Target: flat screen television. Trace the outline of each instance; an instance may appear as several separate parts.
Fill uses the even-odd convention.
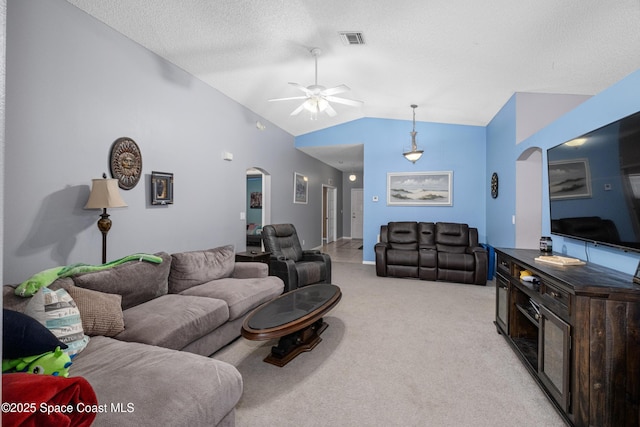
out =
[[[550,208],[551,232],[553,234],[589,242],[616,247],[628,251],[640,251],[640,112],[638,112],[547,150]]]

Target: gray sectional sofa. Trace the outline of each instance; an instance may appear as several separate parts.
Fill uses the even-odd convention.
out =
[[[95,303],[102,296],[117,297],[119,307],[110,306],[110,315],[121,316],[125,329],[114,334],[97,335],[85,330],[90,337],[88,344],[73,360],[69,377],[82,376],[92,385],[100,404],[119,404],[134,410],[120,412],[108,410],[97,414],[93,426],[117,425],[230,426],[235,425],[235,407],[242,394],[243,385],[240,373],[230,364],[207,357],[240,336],[242,322],[248,313],[261,304],[278,296],[283,292],[284,284],[278,277],[268,275],[268,266],[262,263],[235,263],[233,246],[212,249],[172,254],[158,253],[163,261],[157,264],[140,261],[128,262],[106,270],[58,279],[47,288],[55,290],[62,288],[70,290],[69,294],[78,296],[89,291]],[[4,285],[3,302],[5,308],[23,312],[30,299],[16,296],[12,285]],[[87,309],[78,304],[83,320]]]

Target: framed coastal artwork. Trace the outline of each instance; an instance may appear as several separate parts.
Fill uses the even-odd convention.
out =
[[[294,172],[294,203],[301,204],[308,204],[308,178],[300,173]]]
[[[549,174],[549,194],[551,200],[571,199],[592,197],[590,173],[588,159],[584,158],[582,159],[575,159],[549,162],[548,170]]]
[[[413,172],[387,173],[387,205],[392,206],[452,206],[452,183],[453,171],[439,171],[435,172]]]

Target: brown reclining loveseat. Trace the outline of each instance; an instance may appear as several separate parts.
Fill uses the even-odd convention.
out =
[[[425,280],[438,280],[481,285],[485,285],[487,280],[488,259],[487,250],[479,245],[477,229],[461,223],[432,222],[391,222],[381,226],[380,242],[375,245],[376,271],[377,276],[410,277]]]

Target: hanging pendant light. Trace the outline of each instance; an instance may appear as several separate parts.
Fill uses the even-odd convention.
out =
[[[423,154],[423,150],[418,150],[416,139],[417,132],[415,130],[415,110],[418,106],[412,103],[411,107],[413,110],[413,129],[410,133],[412,138],[411,147],[411,151],[404,152],[403,155],[410,162],[414,163],[421,158]]]

